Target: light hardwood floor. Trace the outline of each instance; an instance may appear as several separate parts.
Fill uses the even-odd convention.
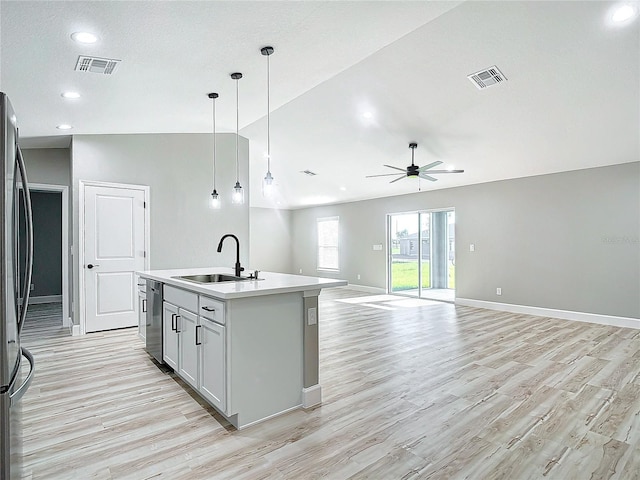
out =
[[[37,374],[23,401],[25,470],[35,479],[316,479],[416,479],[640,479],[640,331],[463,307],[445,303],[399,304],[348,289],[324,291],[320,298],[320,378],[323,389],[323,405],[307,410],[295,411],[241,431],[236,431],[169,372],[159,369],[147,355],[133,328],[70,338],[61,326],[59,317],[42,315],[35,308],[26,326],[23,341],[36,357]]]

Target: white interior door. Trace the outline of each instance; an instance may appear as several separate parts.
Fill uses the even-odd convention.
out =
[[[86,332],[93,332],[137,325],[137,287],[134,272],[145,268],[145,214],[145,190],[102,186],[85,186],[84,195],[84,246],[85,328]]]

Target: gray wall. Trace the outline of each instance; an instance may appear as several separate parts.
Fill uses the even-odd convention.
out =
[[[245,205],[231,205],[231,194],[235,179],[235,134],[217,134],[217,188],[223,197],[223,209],[216,211],[209,209],[209,200],[212,187],[212,134],[134,134],[128,135],[81,135],[72,137],[73,218],[76,225],[79,213],[78,196],[80,180],[87,180],[127,184],[146,185],[150,187],[150,269],[217,266],[233,267],[235,260],[235,247],[230,243],[226,244],[221,254],[216,253],[217,243],[224,233],[234,233],[239,237],[241,248],[241,264],[249,268],[249,191],[245,192]],[[241,185],[248,191],[248,141],[241,137],[239,148]],[[74,255],[74,284],[78,286],[78,228],[73,233]],[[74,304],[77,305],[78,291],[74,289]],[[78,323],[78,316],[74,311],[74,322]]]
[[[22,150],[27,170],[28,180],[31,183],[36,183],[71,186],[71,158],[70,149],[67,148],[51,149],[24,149]]]
[[[366,201],[296,210],[292,214],[293,257],[292,268],[296,274],[300,268],[307,274],[316,275],[316,217],[340,216],[340,272],[333,276],[346,279],[352,283],[385,288],[386,274],[386,232],[385,217],[387,213],[454,207],[456,212],[456,296],[462,298],[617,316],[640,318],[640,162],[425,192]],[[372,251],[372,244],[385,244],[384,251]],[[501,287],[503,296],[496,296],[496,287]],[[471,243],[475,244],[475,252],[468,251]]]
[[[291,263],[292,250],[291,231],[291,211],[282,209],[250,208],[250,242],[251,262],[254,269],[284,273],[290,273],[292,268]]]

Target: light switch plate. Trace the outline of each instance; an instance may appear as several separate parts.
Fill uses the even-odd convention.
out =
[[[469,249],[470,252],[474,252],[475,250],[475,244],[470,244]]]

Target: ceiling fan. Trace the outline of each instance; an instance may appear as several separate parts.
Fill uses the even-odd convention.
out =
[[[411,155],[411,165],[406,167],[406,169],[400,168],[390,165],[384,165],[384,166],[404,173],[392,173],[366,176],[366,178],[397,175],[399,177],[388,183],[394,183],[406,177],[417,177],[431,181],[437,181],[437,179],[429,175],[432,174],[457,173],[464,173],[464,170],[430,170],[434,167],[444,163],[440,161],[436,161],[418,168],[414,163],[414,154],[418,144],[413,142],[409,144],[409,148],[412,150]]]

